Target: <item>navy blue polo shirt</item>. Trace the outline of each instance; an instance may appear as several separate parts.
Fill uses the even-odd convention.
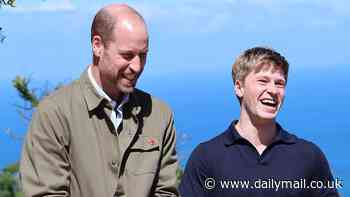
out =
[[[277,133],[273,141],[264,151],[261,156],[251,143],[239,135],[235,128],[236,121],[234,121],[225,132],[214,138],[206,142],[199,144],[192,153],[188,161],[179,189],[182,197],[292,197],[335,197],[339,196],[336,187],[339,187],[340,183],[334,181],[327,161],[323,153],[315,144],[299,138],[285,131],[281,126],[277,124]]]

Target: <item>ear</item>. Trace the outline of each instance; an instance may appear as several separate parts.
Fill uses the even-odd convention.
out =
[[[97,35],[94,35],[92,39],[92,47],[94,56],[99,57],[103,54],[104,47],[101,36]]]
[[[236,80],[234,84],[235,94],[236,92],[237,97],[242,98],[244,94],[244,91],[243,82],[239,80]]]

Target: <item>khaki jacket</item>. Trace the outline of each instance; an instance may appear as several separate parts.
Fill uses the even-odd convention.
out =
[[[172,113],[165,104],[146,93],[136,89],[130,96],[130,101],[123,106],[123,120],[116,133],[110,118],[112,108],[111,104],[97,94],[85,70],[80,79],[65,87],[61,88],[44,99],[39,105],[33,117],[23,148],[20,166],[20,176],[25,196],[44,196],[101,197],[117,197],[178,196],[176,185],[176,170],[178,165],[175,147],[176,137]]]

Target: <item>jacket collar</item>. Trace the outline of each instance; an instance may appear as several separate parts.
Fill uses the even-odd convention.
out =
[[[92,111],[98,107],[103,103],[107,103],[107,101],[105,101],[105,98],[99,94],[98,93],[91,82],[88,75],[88,70],[85,70],[81,75],[80,79],[81,87],[83,91],[84,98],[88,109],[88,111]]]

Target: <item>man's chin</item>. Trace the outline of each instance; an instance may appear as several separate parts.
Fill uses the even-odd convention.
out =
[[[260,113],[259,119],[263,122],[274,122],[276,118],[276,114],[270,113],[262,113],[261,115]]]
[[[120,89],[122,93],[127,94],[132,93],[134,91],[135,87],[133,86],[122,86]]]

